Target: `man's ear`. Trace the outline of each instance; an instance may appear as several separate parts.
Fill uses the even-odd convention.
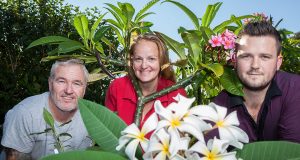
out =
[[[48,87],[50,92],[52,89],[52,84],[51,86],[52,80],[51,78],[48,78]]]
[[[283,58],[282,54],[280,53],[277,58],[277,70],[279,70],[282,64]]]

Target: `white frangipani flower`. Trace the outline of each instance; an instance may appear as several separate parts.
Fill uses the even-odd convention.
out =
[[[160,130],[153,134],[149,142],[149,146],[144,155],[143,154],[143,159],[146,160],[163,160],[167,159],[174,160],[184,160],[184,159],[181,155],[177,154],[179,150],[187,151],[185,150],[187,150],[190,139],[189,137],[184,137],[174,141],[171,139],[171,135],[168,134],[165,130],[166,129],[160,129]]]
[[[218,128],[220,139],[228,140],[230,145],[234,146],[240,149],[243,147],[243,143],[248,143],[249,141],[248,135],[241,129],[237,127],[239,124],[236,111],[232,112],[228,115],[227,114],[227,109],[224,107],[222,107],[213,103],[208,104],[210,105],[201,105],[197,108],[198,112],[194,112],[202,119],[214,122],[215,124],[214,128]]]
[[[156,114],[152,114],[146,121],[143,126],[141,130],[137,127],[134,123],[130,125],[121,132],[122,136],[119,139],[119,144],[116,148],[116,150],[120,150],[122,148],[127,144],[126,149],[125,147],[125,152],[130,159],[136,159],[135,156],[136,150],[138,145],[140,144],[143,150],[146,150],[148,146],[148,142],[149,140],[144,136],[148,133],[152,131],[157,127],[158,119]]]
[[[208,142],[206,146],[203,142],[198,141],[197,143],[196,143],[187,151],[186,152],[187,157],[191,159],[208,160],[221,160],[219,159],[226,160],[236,160],[236,152],[227,152],[226,150],[228,146],[229,145],[227,140],[222,140],[215,138],[212,140],[211,138]]]
[[[160,101],[155,101],[154,105],[155,111],[159,116],[160,117],[160,121],[159,122],[156,130],[160,130],[162,128],[167,128],[169,133],[174,136],[170,137],[172,138],[179,139],[180,135],[179,136],[179,132],[186,133],[188,133],[192,135],[201,141],[204,141],[203,133],[201,131],[206,130],[211,127],[206,123],[204,122],[200,119],[193,115],[194,110],[193,109],[189,109],[195,99],[186,98],[180,95],[176,96],[178,97],[173,98],[179,102],[177,103],[172,103],[166,108],[163,107]]]

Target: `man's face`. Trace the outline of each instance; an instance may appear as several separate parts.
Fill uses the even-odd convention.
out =
[[[55,104],[58,109],[65,112],[69,112],[77,109],[78,98],[83,97],[85,93],[86,85],[84,77],[84,72],[80,66],[78,65],[69,65],[67,66],[58,66],[55,72],[55,76],[53,79],[49,79],[50,101],[52,101],[54,105]]]
[[[256,91],[264,89],[269,86],[269,85],[277,70],[279,70],[282,60],[281,56],[277,56],[277,50],[275,38],[271,36],[251,36],[245,35],[241,37],[239,44],[239,48],[237,54],[237,58],[236,67],[238,76],[241,81],[246,89]]]

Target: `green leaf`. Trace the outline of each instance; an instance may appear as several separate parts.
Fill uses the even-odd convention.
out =
[[[141,21],[145,16],[146,15],[150,15],[146,13],[147,14],[143,14],[155,4],[161,0],[152,0],[146,4],[136,15],[134,19],[134,22],[137,23]]]
[[[150,12],[146,13],[140,16],[134,23],[140,23],[142,19],[143,20],[146,16],[148,16],[152,14],[156,14],[153,12]],[[153,22],[148,22],[151,23]]]
[[[82,16],[76,16],[74,19],[74,20],[73,24],[75,28],[77,31],[77,32],[80,36],[80,37],[84,38],[84,32],[83,27],[81,22],[81,18],[80,17]]]
[[[224,69],[222,65],[218,63],[208,64],[202,64],[201,62],[201,66],[202,66],[210,70],[218,77],[222,76],[224,72]]]
[[[218,25],[219,26],[214,27],[213,31],[216,33],[217,33],[221,30],[224,29],[224,28],[232,23],[237,22],[235,21],[239,21],[246,18],[251,18],[255,16],[251,15],[243,15],[245,16],[235,17],[231,17],[231,19],[229,20],[227,20]]]
[[[92,26],[91,31],[91,35],[90,39],[94,39],[93,38],[95,34],[95,32],[103,18],[106,14],[106,13],[102,15],[97,19],[97,20]]]
[[[103,3],[110,7],[111,8],[106,8],[105,6],[105,10],[106,9],[111,13],[118,22],[120,25],[121,26],[125,26],[126,19],[122,12],[120,8],[117,7],[112,4],[108,3]]]
[[[238,78],[234,70],[231,69],[227,67],[224,67],[224,72],[220,78],[220,81],[222,85],[229,93],[240,96],[243,96],[244,94],[242,89],[243,87]]]
[[[243,149],[241,150],[237,150],[237,157],[240,158],[247,160],[262,160],[267,159],[274,160],[278,160],[297,159],[295,158],[300,159],[300,144],[284,141],[265,141],[261,142],[257,142],[251,143],[244,145]]]
[[[79,102],[79,109],[85,125],[89,134],[96,142],[102,150],[122,154],[124,153],[119,152],[115,149],[118,144],[118,140],[121,135],[121,131],[125,129],[126,128],[126,124],[114,113],[109,110],[105,107],[90,101],[82,99],[80,99]]]
[[[121,9],[124,16],[125,14],[126,20],[127,27],[129,25],[132,19],[135,12],[135,10],[133,6],[129,3],[119,3],[122,4],[121,7]]]
[[[184,42],[188,47],[189,53],[191,56],[194,62],[197,63],[202,61],[202,53],[202,49],[200,45],[200,38],[199,33],[190,31],[191,32],[185,32],[181,34],[182,38],[184,41]]]
[[[43,108],[43,116],[46,123],[52,128],[54,128],[54,120],[50,112],[45,108]]]
[[[181,59],[187,59],[185,53],[184,46],[185,45],[181,43],[176,41],[171,38],[167,36],[162,33],[158,32],[154,32],[159,35],[160,35],[169,48],[175,52],[179,57]]]
[[[40,61],[45,62],[61,59],[64,58],[77,58],[83,60],[86,64],[88,63],[97,62],[96,58],[94,57],[96,56],[91,56],[75,55],[62,55],[58,56],[49,56],[42,58],[42,60]]]
[[[93,38],[93,42],[94,40],[96,42],[101,40],[101,39],[110,28],[110,26],[102,26],[95,34]]]
[[[48,37],[43,37],[36,40],[31,43],[30,44],[26,49],[27,49],[40,45],[55,43],[58,43],[66,41],[70,41],[70,39],[65,37],[59,36],[46,36]]]
[[[63,42],[59,44],[58,49],[58,54],[64,53],[71,52],[84,47],[80,42],[71,40],[69,41]]]
[[[169,2],[174,4],[178,7],[183,11],[184,11],[189,18],[190,18],[194,25],[197,30],[198,30],[200,25],[199,26],[199,21],[196,15],[188,8],[182,4],[178,2],[170,0],[167,0],[162,3],[167,2]]]
[[[202,26],[201,25],[200,30],[202,34],[202,36],[206,43],[207,42],[208,42],[211,37],[211,35],[215,35],[213,31],[208,27],[204,27]]]
[[[47,156],[41,159],[44,160],[125,160],[127,159],[123,157],[114,153],[99,151],[68,151],[70,152],[65,152],[54,155]]]
[[[205,13],[202,18],[202,26],[207,27],[209,27],[215,16],[217,12],[222,4],[221,2],[218,2],[212,5],[208,5],[208,7],[206,9]]]

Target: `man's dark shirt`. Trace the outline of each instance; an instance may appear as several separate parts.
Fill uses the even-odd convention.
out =
[[[224,106],[228,108],[228,113],[235,111],[237,111],[238,118],[240,123],[239,127],[245,131],[248,134],[250,142],[256,141],[277,140],[284,140],[296,142],[300,143],[300,76],[280,71],[278,71],[275,76],[271,83],[270,87],[269,87],[264,101],[258,115],[257,124],[250,115],[245,106],[243,102],[243,98],[239,96],[232,95],[227,92],[223,91],[214,99],[214,102],[219,105]]]

